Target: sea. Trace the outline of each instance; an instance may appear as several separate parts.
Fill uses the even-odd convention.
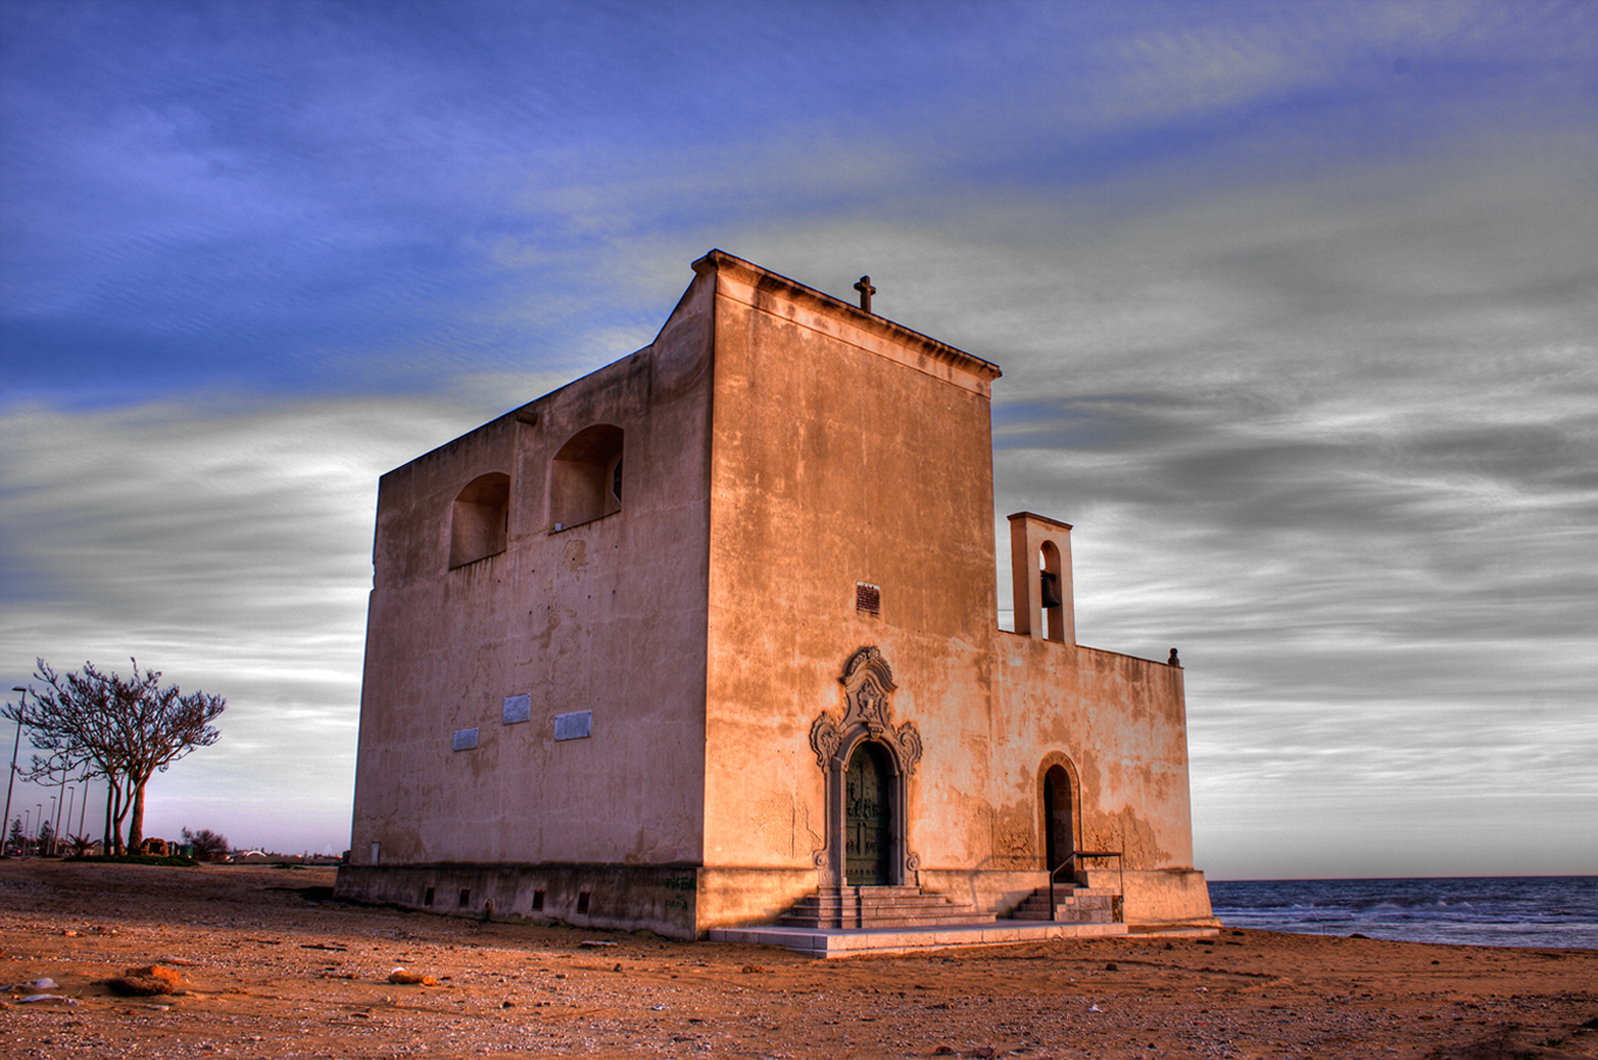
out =
[[[1211,881],[1209,887],[1214,914],[1230,927],[1340,936],[1359,934],[1375,939],[1470,945],[1598,949],[1598,876],[1512,877],[1239,881]]]

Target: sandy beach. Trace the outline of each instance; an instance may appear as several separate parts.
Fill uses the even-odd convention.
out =
[[[330,868],[108,866],[36,860],[0,863],[0,983],[9,987],[0,1008],[0,1055],[15,1057],[727,1056],[732,1057],[1330,1057],[1459,1058],[1598,1057],[1598,951],[1440,946],[1226,929],[1215,939],[1093,941],[826,962],[765,948],[667,941],[652,936],[464,920],[333,903]],[[109,981],[151,966],[174,993],[122,997]],[[396,967],[433,984],[390,983]],[[55,988],[22,986],[47,977]],[[59,1000],[22,1001],[41,992]]]

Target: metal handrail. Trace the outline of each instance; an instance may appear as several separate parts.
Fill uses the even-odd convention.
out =
[[[1065,860],[1050,870],[1048,883],[1049,889],[1049,920],[1054,921],[1057,916],[1054,887],[1057,874],[1063,869],[1080,859],[1114,858],[1117,862],[1120,894],[1124,903],[1124,870],[1123,851],[1074,851],[1067,855]]]

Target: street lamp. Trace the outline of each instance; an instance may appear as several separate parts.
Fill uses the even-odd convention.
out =
[[[66,788],[67,803],[65,815],[68,829],[71,830],[71,812],[75,798],[75,788]]]
[[[28,689],[23,687],[13,687],[12,691],[24,694],[19,698],[13,756],[8,782],[4,827],[9,831],[10,823],[10,813],[12,797],[12,789],[16,773],[16,763],[20,746],[20,738],[25,710],[25,696]]]
[[[59,847],[60,825],[60,820],[62,805],[61,798],[64,793],[68,774],[67,767],[63,764],[63,777],[58,789],[53,815],[54,822],[53,829],[51,854],[56,853]],[[70,828],[70,817],[68,823]]]
[[[86,835],[84,831],[84,821],[86,813],[87,804],[89,800],[89,789],[88,784],[89,776],[86,767],[84,776],[79,778],[85,791],[85,800],[80,809],[80,821],[77,834],[81,836]]]
[[[57,798],[51,795],[50,799],[51,805],[49,813],[43,819],[41,823],[41,834],[43,824],[48,823],[57,818]],[[52,833],[50,849],[47,853],[53,855],[55,847],[55,840],[54,831]],[[40,850],[41,855],[45,855],[47,852]]]

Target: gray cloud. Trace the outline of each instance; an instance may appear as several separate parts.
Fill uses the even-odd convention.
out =
[[[1073,522],[1081,640],[1153,656],[1178,643],[1187,662],[1199,852],[1221,875],[1390,875],[1398,863],[1457,873],[1524,872],[1528,830],[1544,831],[1540,871],[1593,872],[1598,839],[1598,779],[1586,763],[1598,755],[1598,610],[1598,355],[1598,265],[1585,248],[1598,243],[1592,211],[1571,211],[1568,187],[1520,186],[1511,224],[1476,226],[1501,203],[1497,175],[1442,171],[1425,195],[1449,200],[1448,210],[1393,200],[1371,221],[1364,203],[1303,203],[1294,211],[1254,210],[1236,241],[1184,216],[1164,217],[1165,248],[1157,265],[1140,238],[1092,256],[1094,271],[1143,270],[1118,300],[1099,294],[1095,307],[1111,320],[1135,317],[1143,291],[1155,302],[1129,349],[1050,356],[1046,332],[1022,335],[995,393],[1000,507],[1039,510]],[[1225,313],[1175,311],[1161,334],[1162,298],[1199,305],[1202,291]],[[1062,291],[1088,286],[1057,265]],[[1395,234],[1379,215],[1403,217]],[[1270,250],[1224,250],[1230,241]]]
[[[220,741],[152,780],[147,834],[175,835],[181,827],[213,827],[239,842],[293,849],[343,849],[347,836],[377,475],[476,424],[486,413],[469,399],[430,399],[251,404],[218,399],[88,413],[13,407],[0,421],[0,524],[7,604],[0,626],[0,654],[13,669],[42,654],[57,670],[76,670],[85,660],[126,672],[130,655],[179,684],[228,697]],[[5,687],[29,683],[27,670],[11,669]],[[530,376],[517,381],[530,390],[542,382]]]

